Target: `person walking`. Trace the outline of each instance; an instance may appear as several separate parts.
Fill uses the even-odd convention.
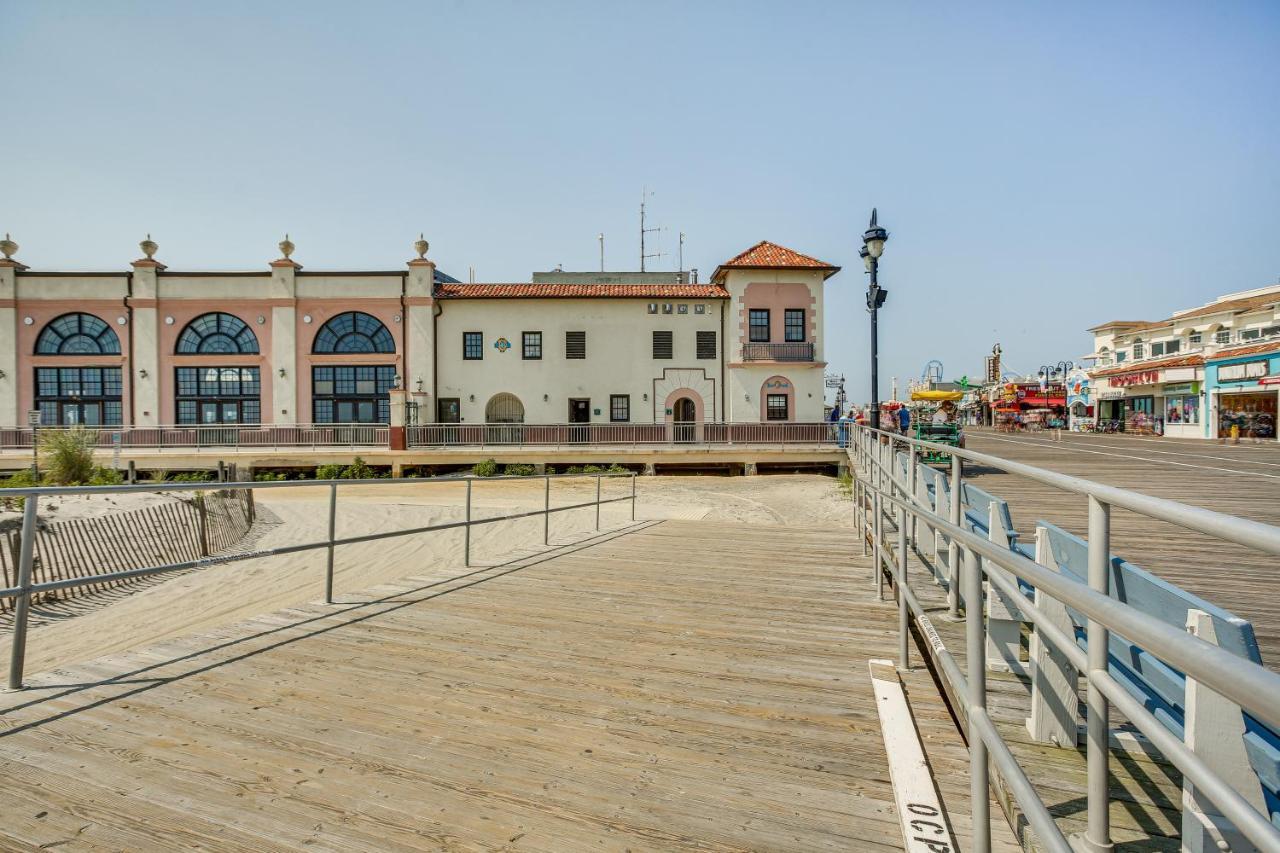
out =
[[[899,424],[899,428],[902,435],[907,436],[911,421],[911,416],[908,408],[904,406],[898,410],[897,417]]]

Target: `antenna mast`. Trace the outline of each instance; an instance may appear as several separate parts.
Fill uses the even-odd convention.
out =
[[[646,199],[649,194],[647,187],[642,189],[642,199],[640,207],[640,272],[646,271],[646,258],[658,258],[662,256],[661,253],[646,254],[645,247],[646,234],[660,231],[662,228],[645,228],[645,207]]]
[[[604,235],[602,232],[598,234],[600,257],[600,271],[604,272],[605,268],[604,261]]]
[[[684,272],[683,261],[683,246],[685,238],[685,232],[679,232],[678,251],[678,272]]]

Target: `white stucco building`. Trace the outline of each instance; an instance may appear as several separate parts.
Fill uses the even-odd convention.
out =
[[[137,426],[221,424],[389,423],[392,388],[404,389],[409,422],[672,423],[815,422],[823,418],[823,287],[839,267],[763,241],[719,266],[708,283],[691,283],[683,273],[658,274],[538,274],[532,282],[509,284],[461,283],[437,271],[423,240],[415,244],[419,255],[397,271],[337,272],[303,270],[286,239],[281,257],[255,272],[172,271],[154,257],[158,247],[148,239],[128,270],[68,273],[30,269],[14,258],[19,247],[6,239],[0,264],[0,426],[22,425],[36,411],[42,423]]]

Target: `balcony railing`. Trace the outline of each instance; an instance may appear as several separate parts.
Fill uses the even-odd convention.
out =
[[[830,423],[763,422],[759,423],[680,423],[491,424],[439,423],[406,426],[407,445],[412,448],[475,447],[520,447],[553,448],[579,446],[633,447],[688,444],[719,446],[832,446],[843,444],[838,425]],[[113,450],[118,445],[122,451],[141,450],[149,451],[315,449],[390,449],[390,426],[383,424],[238,425],[94,427],[98,451]],[[32,450],[33,432],[28,427],[0,428],[0,450]],[[40,427],[40,434],[65,427]]]
[[[814,361],[814,344],[810,342],[789,342],[787,343],[748,343],[743,346],[743,361],[810,362]]]
[[[240,424],[211,425],[121,426],[90,426],[96,433],[98,449],[114,449],[118,435],[120,449],[164,450],[168,449],[233,448],[255,449],[387,447],[389,442],[389,427],[385,424],[352,423],[348,424],[300,424],[262,425]],[[25,427],[0,428],[0,449],[31,448],[33,443],[33,430]],[[60,427],[39,427],[39,433],[68,427]]]

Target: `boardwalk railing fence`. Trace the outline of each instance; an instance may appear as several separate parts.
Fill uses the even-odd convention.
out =
[[[119,573],[172,562],[189,561],[218,554],[236,546],[251,529],[254,513],[251,491],[223,489],[142,508],[93,517],[51,522],[36,528],[32,555],[31,575],[33,586],[79,577],[91,581],[85,585],[71,586],[34,593],[33,601],[82,597],[131,582],[132,578],[118,577]],[[5,589],[17,586],[24,533],[11,527],[0,532],[0,578]],[[0,612],[13,611],[14,598],[0,598]]]
[[[649,423],[547,424],[499,423],[479,424],[418,424],[404,428],[408,447],[524,447],[557,448],[581,445],[624,446],[682,445],[831,446],[842,443],[849,430],[826,422],[803,423],[785,422],[739,423]],[[390,449],[392,428],[387,424],[323,424],[271,425],[232,424],[228,425],[133,426],[95,427],[99,449],[144,450],[148,451],[318,449]],[[68,427],[0,427],[0,450],[30,450],[39,432]]]
[[[930,640],[944,678],[963,703],[969,740],[974,849],[989,851],[989,760],[995,767],[1043,849],[1067,853],[1073,849],[995,724],[989,709],[986,684],[988,620],[984,618],[984,583],[988,586],[987,607],[997,593],[1014,599],[1042,642],[1047,642],[1081,674],[1087,684],[1087,834],[1077,842],[1085,851],[1111,850],[1109,802],[1109,714],[1114,706],[1177,768],[1216,814],[1200,814],[1220,849],[1235,849],[1240,834],[1259,850],[1280,852],[1280,830],[1212,766],[1214,757],[1175,734],[1122,685],[1108,663],[1109,638],[1113,632],[1244,711],[1274,731],[1280,731],[1280,675],[1116,599],[1109,588],[1111,563],[1110,512],[1115,507],[1272,555],[1280,555],[1280,528],[1093,482],[980,453],[858,427],[850,446],[859,529],[872,544],[876,592],[882,596],[886,577],[896,586],[899,609],[899,664],[908,666],[909,620]],[[1081,582],[963,527],[959,508],[964,461],[1027,478],[1088,500],[1088,583]],[[936,636],[912,586],[908,569],[908,540],[942,537],[950,549],[948,592],[953,612],[964,612],[966,673]],[[949,476],[938,473],[953,499],[943,515],[924,497],[917,459],[926,451],[946,453],[951,459]],[[1054,606],[1070,608],[1087,619],[1084,648],[1049,612]],[[1034,602],[1026,597],[1019,581],[1036,589]],[[897,462],[900,450],[907,454],[907,465]]]
[[[0,498],[25,498],[21,528],[14,548],[5,558],[7,567],[17,566],[14,577],[6,571],[4,588],[0,588],[0,602],[13,611],[13,635],[7,688],[22,689],[30,606],[39,597],[72,590],[90,590],[136,578],[227,563],[324,549],[324,603],[333,603],[335,547],[436,531],[462,529],[464,536],[464,565],[471,566],[471,531],[474,526],[540,516],[543,520],[543,545],[550,546],[550,519],[553,514],[594,507],[595,530],[601,530],[601,506],[629,501],[631,522],[636,518],[636,474],[627,472],[474,478],[467,476],[398,479],[279,481],[244,483],[174,483],[109,486],[33,487],[0,489]],[[82,551],[83,561],[63,563],[62,575],[44,568],[43,557],[56,552],[55,535],[42,538],[38,519],[40,496],[101,495],[161,492],[190,493],[205,536],[176,545],[157,555],[155,564],[120,569],[111,564],[94,566],[105,545]],[[403,487],[417,482],[425,484],[458,483],[465,486],[464,519],[395,530],[341,537],[335,536],[339,488],[348,486]],[[232,535],[237,507],[253,507],[251,492],[262,489],[318,488],[328,489],[327,536],[321,540],[268,548],[225,551],[234,541]],[[542,484],[542,507],[498,516],[473,517],[472,493],[476,483],[515,480]],[[586,481],[593,489],[593,499],[552,507],[552,483],[569,480]],[[630,482],[623,495],[602,497],[603,482],[618,479]],[[178,527],[171,532],[180,539],[184,534]],[[105,527],[94,532],[103,536]]]
[[[122,450],[138,449],[156,451],[167,450],[215,449],[342,448],[387,447],[389,442],[389,427],[385,424],[301,424],[263,425],[241,424],[141,426],[89,426],[95,431],[99,449],[113,449],[118,444]],[[0,449],[31,449],[38,433],[70,427],[47,426],[34,430],[28,427],[0,427]]]

